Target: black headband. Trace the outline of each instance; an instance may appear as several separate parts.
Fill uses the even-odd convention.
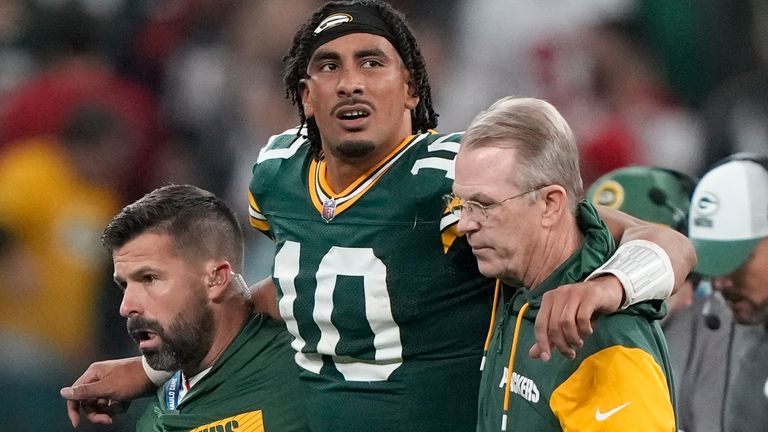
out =
[[[329,12],[319,25],[314,29],[309,51],[309,57],[320,46],[342,36],[354,33],[367,33],[384,37],[395,47],[399,55],[403,58],[391,28],[383,18],[376,7],[357,4],[340,7]]]

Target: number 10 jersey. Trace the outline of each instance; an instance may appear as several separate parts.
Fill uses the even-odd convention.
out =
[[[491,282],[478,273],[475,261],[464,239],[455,234],[456,217],[445,211],[442,196],[451,190],[454,160],[460,135],[421,134],[407,137],[388,156],[340,194],[332,192],[325,181],[325,162],[312,159],[308,141],[292,130],[273,137],[259,155],[250,187],[250,223],[276,240],[273,278],[278,290],[280,312],[294,338],[295,359],[308,390],[309,422],[316,431],[473,431],[475,427],[481,350],[490,311]]]

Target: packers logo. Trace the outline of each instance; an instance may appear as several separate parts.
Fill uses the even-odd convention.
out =
[[[620,208],[623,203],[625,196],[625,192],[623,186],[618,182],[611,180],[607,180],[597,187],[591,198],[592,203],[616,209]]]
[[[316,35],[329,28],[331,28],[341,24],[353,21],[353,17],[351,15],[344,13],[336,13],[331,15],[330,15],[323,20],[314,31],[313,34]]]
[[[716,213],[719,207],[719,201],[717,197],[713,194],[708,192],[703,192],[695,204],[694,208],[695,208],[698,215],[704,216],[708,216]]]

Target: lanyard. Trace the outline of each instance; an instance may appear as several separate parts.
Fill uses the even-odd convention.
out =
[[[177,371],[165,385],[165,392],[166,406],[169,411],[176,410],[178,405],[180,392],[181,391],[182,381],[181,371]]]

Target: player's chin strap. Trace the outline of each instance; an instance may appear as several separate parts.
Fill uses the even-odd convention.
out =
[[[671,295],[674,285],[674,274],[669,256],[663,249],[654,243],[644,240],[632,240],[620,246],[609,260],[591,274],[586,280],[590,280],[602,275],[611,274],[618,278],[623,287],[625,294],[625,299],[621,306],[621,310],[643,301],[655,299],[664,300]]]

